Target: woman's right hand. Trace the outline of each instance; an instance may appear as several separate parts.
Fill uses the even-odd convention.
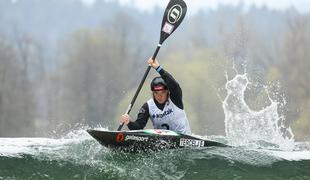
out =
[[[120,121],[121,125],[123,122],[125,125],[129,125],[128,124],[130,121],[130,116],[127,114],[125,114],[120,117]]]
[[[160,65],[157,59],[154,59],[154,60],[151,58],[149,58],[147,62],[148,62],[148,64],[156,70]]]

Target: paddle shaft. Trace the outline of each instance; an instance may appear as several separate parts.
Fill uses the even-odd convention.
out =
[[[126,111],[126,112],[124,113],[129,115],[130,112],[139,94],[146,79],[148,75],[151,68],[151,66],[149,65],[146,70],[140,83],[137,89],[133,98]],[[158,45],[152,57],[153,60],[155,60],[155,58],[156,58],[161,46],[161,44],[158,44]],[[124,124],[125,123],[121,123],[118,128],[117,130],[120,131],[122,128]]]
[[[187,9],[186,3],[182,0],[170,0],[167,6],[163,17],[161,29],[160,38],[159,43],[152,57],[154,61],[160,49],[162,44],[177,28],[183,20],[185,16]],[[145,72],[143,77],[133,98],[127,109],[125,114],[129,114],[144,83],[149,72],[151,68],[150,64]],[[125,123],[121,123],[118,128],[117,130],[120,131]]]

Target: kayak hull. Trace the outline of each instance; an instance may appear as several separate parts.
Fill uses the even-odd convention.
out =
[[[139,151],[156,151],[165,149],[186,148],[212,147],[216,146],[217,147],[227,147],[227,145],[214,141],[202,139],[189,135],[182,134],[167,130],[152,129],[146,130],[124,131],[117,131],[99,130],[95,130],[91,129],[86,131],[101,144],[106,147],[114,149],[120,149],[126,151],[130,151],[134,152]]]

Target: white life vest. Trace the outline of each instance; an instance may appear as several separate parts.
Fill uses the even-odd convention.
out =
[[[170,98],[168,100],[165,105],[163,110],[159,109],[156,105],[153,98],[147,101],[147,102],[149,110],[150,118],[152,122],[155,129],[167,129],[178,132],[184,134],[191,134],[191,132],[188,121],[185,111],[179,108],[172,102]]]

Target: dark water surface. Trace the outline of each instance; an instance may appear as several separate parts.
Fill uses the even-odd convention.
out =
[[[264,145],[257,143],[256,148],[244,147],[223,148],[218,147],[199,149],[190,149],[168,150],[160,152],[140,153],[124,153],[112,151],[102,146],[86,134],[60,139],[30,138],[0,138],[0,179],[106,179],[273,179],[310,179],[310,143],[306,142],[302,143],[295,143],[294,149],[288,150],[273,149],[269,146]],[[225,141],[224,137],[221,141]]]

